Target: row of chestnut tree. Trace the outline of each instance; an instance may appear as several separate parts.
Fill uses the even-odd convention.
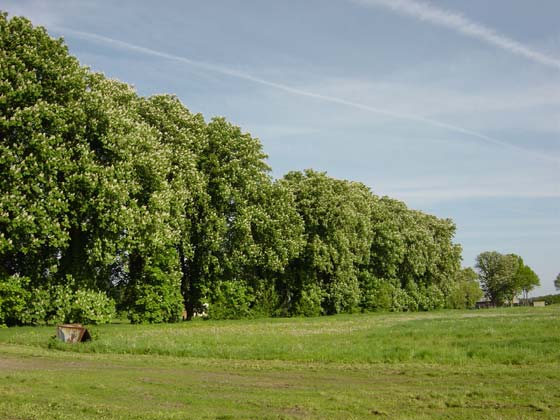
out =
[[[174,95],[138,96],[131,87],[84,68],[68,52],[62,40],[51,39],[42,27],[33,27],[27,19],[2,15],[0,24],[0,324],[38,324],[60,322],[104,323],[112,318],[116,310],[126,312],[131,322],[170,322],[179,320],[184,309],[190,317],[207,304],[210,318],[313,315],[376,310],[409,311],[472,306],[481,293],[475,278],[460,269],[461,247],[453,242],[455,223],[409,209],[401,201],[377,196],[362,183],[335,179],[317,171],[291,172],[277,180],[272,179],[260,141],[220,117],[209,121],[185,108]]]

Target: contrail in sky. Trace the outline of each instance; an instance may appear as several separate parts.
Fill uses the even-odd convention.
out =
[[[421,116],[385,110],[345,99],[312,92],[288,85],[260,78],[228,67],[191,59],[159,51],[92,33],[84,32],[62,27],[54,27],[58,32],[70,34],[83,39],[100,42],[119,48],[183,63],[217,73],[273,88],[296,95],[345,106],[379,115],[397,119],[417,122],[470,136],[491,144],[504,147],[528,154],[540,159],[560,164],[560,159],[512,144],[469,129]]]
[[[365,6],[374,7],[378,6],[390,9],[398,13],[450,29],[454,31],[494,46],[516,55],[522,56],[532,61],[559,69],[560,69],[560,59],[535,50],[530,47],[497,32],[493,29],[482,24],[473,21],[460,14],[433,6],[428,3],[411,0],[350,0],[354,3]]]

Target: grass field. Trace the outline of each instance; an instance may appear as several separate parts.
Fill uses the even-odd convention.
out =
[[[25,327],[0,330],[0,418],[15,419],[191,419],[392,418],[429,419],[433,418],[498,419],[560,418],[560,305],[544,308],[514,308],[474,311],[448,311],[408,314],[364,314],[305,319],[272,319],[233,321],[202,321],[165,325],[142,325],[114,324],[92,328],[93,342],[67,346],[53,339],[54,327]]]

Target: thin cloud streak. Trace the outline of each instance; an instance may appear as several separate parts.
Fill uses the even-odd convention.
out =
[[[428,3],[420,2],[412,0],[350,0],[356,4],[369,7],[376,7],[378,6],[390,9],[398,13],[410,16],[416,19],[428,22],[454,31],[494,46],[511,53],[541,64],[556,68],[560,71],[560,59],[535,50],[530,47],[497,32],[493,29],[469,19],[460,14],[452,12],[448,10],[438,8]]]
[[[540,190],[510,191],[503,189],[479,189],[475,188],[471,189],[467,188],[459,189],[425,189],[409,190],[405,191],[397,189],[382,193],[390,196],[405,199],[412,199],[453,200],[479,198],[520,198],[551,199],[560,198],[560,191]]]
[[[67,33],[86,40],[100,42],[114,46],[114,47],[183,63],[217,73],[273,88],[299,96],[311,98],[352,108],[391,118],[421,123],[476,138],[486,143],[511,149],[542,160],[560,164],[560,159],[512,144],[503,141],[466,128],[417,115],[389,111],[337,97],[330,96],[312,92],[284,84],[264,79],[227,67],[213,64],[159,51],[111,38],[88,32],[79,31],[64,27],[57,26],[52,29],[62,33]]]

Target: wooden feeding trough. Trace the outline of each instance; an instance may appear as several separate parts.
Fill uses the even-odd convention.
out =
[[[57,326],[57,338],[62,341],[66,343],[77,343],[91,340],[91,336],[86,328],[79,324],[64,324]]]

